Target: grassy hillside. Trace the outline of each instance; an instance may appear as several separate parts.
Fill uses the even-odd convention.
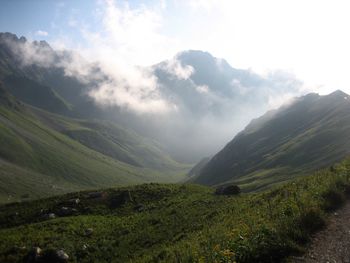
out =
[[[206,164],[193,182],[212,185],[234,182],[238,184],[247,191],[266,187],[274,183],[289,180],[295,176],[299,176],[329,165],[343,158],[349,154],[350,144],[350,96],[340,91],[338,91],[326,96],[320,96],[316,94],[310,94],[297,99],[290,105],[284,106],[278,110],[270,112],[258,119],[253,121]]]
[[[166,157],[158,148],[133,134],[113,126],[108,130],[102,128],[111,126],[98,122],[86,122],[64,118],[21,104],[3,90],[0,96],[0,161],[1,165],[0,190],[0,202],[18,200],[19,196],[27,195],[31,198],[83,189],[131,184],[156,181],[169,182],[181,179],[180,173],[184,173],[186,168]],[[66,133],[84,130],[97,136],[87,139],[82,136],[67,136]],[[123,159],[124,156],[139,162],[137,166]],[[142,153],[147,153],[147,157],[142,157]],[[105,138],[116,141],[114,144]],[[120,159],[116,154],[120,150]]]
[[[62,98],[51,88],[38,83],[28,78],[22,76],[10,75],[3,80],[4,84],[8,91],[18,99],[26,103],[46,110],[52,112],[63,114],[68,114],[71,110],[72,106],[70,105]]]
[[[167,172],[181,168],[186,168],[186,165],[182,165],[175,161],[167,154],[163,151],[161,146],[155,141],[141,136],[130,130],[124,128],[112,122],[101,120],[83,120],[67,118],[46,112],[32,107],[31,111],[40,122],[53,129],[75,140],[89,148],[120,161],[139,167],[150,168]]]
[[[0,262],[20,262],[33,246],[38,246],[43,249],[44,254],[56,249],[63,249],[70,257],[70,262],[279,262],[290,254],[302,251],[301,247],[308,241],[310,234],[325,225],[326,213],[338,207],[345,199],[345,194],[349,192],[350,162],[345,160],[343,163],[290,183],[259,194],[244,194],[240,196],[215,196],[211,188],[193,185],[171,185],[147,184],[132,187],[102,190],[98,193],[80,192],[42,200],[8,205],[0,208]],[[73,215],[60,215],[63,206],[71,207]],[[53,219],[48,219],[48,213],[54,213],[58,216]]]

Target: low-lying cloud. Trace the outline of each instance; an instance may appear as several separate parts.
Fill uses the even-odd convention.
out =
[[[54,50],[45,42],[22,41],[21,45],[10,45],[20,57],[24,66],[35,64],[44,67],[55,67],[63,69],[65,75],[76,78],[87,87],[87,93],[100,107],[125,109],[129,114],[126,123],[139,132],[161,141],[172,154],[183,161],[194,162],[203,157],[214,154],[252,119],[262,114],[268,109],[275,108],[291,98],[304,92],[302,83],[294,76],[283,71],[271,72],[263,76],[248,70],[239,70],[231,68],[226,61],[217,58],[191,65],[182,60],[181,53],[171,58],[165,56],[170,50],[174,50],[174,54],[179,51],[174,41],[160,33],[162,17],[157,9],[152,10],[143,6],[133,10],[128,4],[117,4],[114,0],[103,1],[97,16],[101,17],[102,30],[95,32],[77,18],[70,25],[80,32],[87,43],[85,47],[74,51]],[[208,59],[208,54],[203,54],[204,59]]]

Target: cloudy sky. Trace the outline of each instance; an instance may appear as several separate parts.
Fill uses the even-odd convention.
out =
[[[34,39],[45,39],[58,48],[73,48],[93,57],[99,56],[118,59],[131,65],[150,65],[171,57],[180,50],[197,49],[208,51],[217,57],[223,57],[235,68],[249,68],[260,73],[278,69],[290,71],[305,82],[306,88],[322,93],[326,93],[339,88],[350,93],[350,79],[347,75],[350,61],[350,17],[348,13],[350,5],[346,0],[310,0],[306,1],[296,0],[182,0],[142,1],[93,0],[67,1],[41,0],[26,1],[15,0],[13,1],[2,1],[0,11],[0,31],[8,31]]]

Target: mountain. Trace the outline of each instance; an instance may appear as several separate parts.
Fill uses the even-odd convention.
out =
[[[173,105],[175,109],[165,114],[140,114],[116,105],[97,105],[95,99],[90,92],[100,88],[101,84],[111,79],[109,74],[103,71],[99,62],[87,62],[75,52],[67,50],[55,50],[45,41],[30,41],[23,37],[19,37],[10,33],[0,33],[0,80],[5,83],[9,92],[24,102],[53,113],[75,118],[90,119],[105,119],[132,130],[145,137],[151,138],[161,143],[165,151],[178,161],[190,163],[198,162],[203,156],[209,156],[216,152],[236,133],[240,131],[249,121],[267,110],[273,98],[289,93],[297,93],[300,82],[291,76],[277,72],[266,76],[262,76],[247,69],[236,69],[223,59],[218,58],[207,52],[196,50],[191,50],[180,52],[172,58],[142,69],[153,75],[157,83],[157,92],[162,99]],[[114,86],[118,90],[118,83]],[[23,83],[28,83],[24,88]]]
[[[22,77],[14,75],[6,76],[3,81],[6,87],[8,87],[8,91],[12,93],[15,97],[26,103],[46,110],[52,112],[59,113],[65,115],[69,115],[70,111],[72,110],[70,105],[55,91],[51,88],[43,85],[30,79],[26,77]]]
[[[159,90],[164,98],[176,105],[176,113],[168,114],[168,118],[153,118],[147,119],[147,124],[153,123],[144,129],[151,136],[157,136],[158,140],[167,145],[170,152],[176,159],[197,162],[204,156],[210,156],[224,146],[226,142],[247,125],[250,120],[260,115],[267,110],[275,100],[286,93],[293,94],[298,94],[298,88],[302,85],[300,81],[289,75],[281,72],[276,72],[263,76],[255,73],[249,69],[238,69],[233,67],[225,60],[214,56],[207,52],[198,50],[187,50],[179,53],[174,57],[153,66],[154,73],[158,80]],[[151,127],[160,127],[167,132],[161,133]]]
[[[211,157],[206,157],[204,158],[199,162],[188,172],[188,176],[193,177],[197,176],[203,168],[211,159]]]
[[[209,185],[215,185],[233,182],[238,184],[247,190],[254,190],[278,182],[291,179],[294,175],[300,175],[319,168],[328,166],[350,153],[350,96],[339,90],[325,96],[321,96],[317,94],[310,94],[296,99],[289,105],[283,106],[277,110],[271,111],[259,118],[254,120],[207,163],[192,182]]]
[[[144,182],[159,181],[168,182],[180,180],[181,176],[176,176],[187,168],[173,160],[165,153],[157,143],[138,135],[133,132],[106,121],[73,119],[50,113],[23,103],[17,100],[0,84],[0,202],[16,201],[22,196],[35,198],[78,190],[105,186],[134,184]]]

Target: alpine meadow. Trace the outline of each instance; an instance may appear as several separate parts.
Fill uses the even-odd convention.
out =
[[[1,0],[0,9],[0,263],[132,262],[197,263],[350,262],[350,81],[347,73],[350,50],[348,3],[344,0],[327,1],[227,0],[141,0],[11,1]]]

